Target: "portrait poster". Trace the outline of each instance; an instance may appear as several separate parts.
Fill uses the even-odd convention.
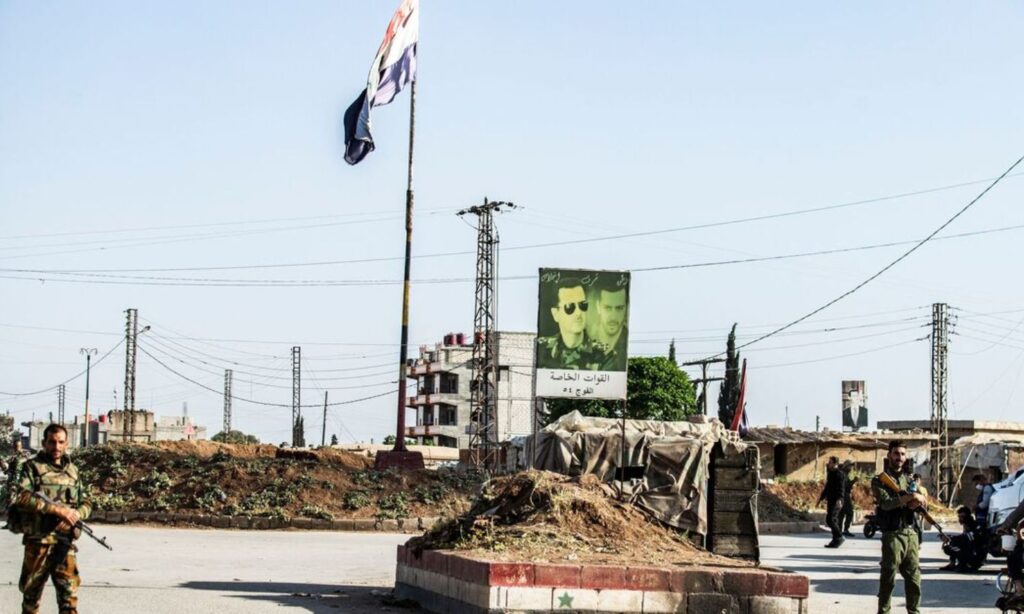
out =
[[[855,431],[868,426],[868,413],[865,381],[845,380],[842,383],[842,421],[843,427]]]
[[[629,271],[608,271],[542,268],[539,274],[538,334],[535,370],[537,396],[543,398],[625,399],[627,390],[628,328],[630,277]]]

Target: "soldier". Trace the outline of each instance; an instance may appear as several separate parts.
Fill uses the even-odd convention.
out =
[[[876,516],[882,535],[882,552],[881,571],[878,598],[878,614],[890,613],[891,595],[895,585],[895,575],[898,569],[904,580],[907,612],[911,614],[918,614],[921,597],[921,580],[919,560],[919,541],[915,529],[915,510],[925,504],[925,497],[918,493],[909,492],[911,479],[903,470],[907,459],[907,449],[904,441],[892,440],[888,447],[886,472],[900,488],[899,492],[895,492],[884,486],[878,476],[872,479],[872,490],[878,505]]]
[[[89,516],[91,509],[76,467],[65,454],[67,446],[67,430],[59,424],[50,424],[44,431],[43,451],[23,464],[19,472],[17,486],[19,490],[15,503],[20,519],[25,549],[19,589],[23,593],[22,614],[37,614],[44,586],[48,578],[52,576],[60,614],[77,614],[77,592],[80,582],[75,552],[77,548],[71,543],[76,524]],[[56,503],[47,503],[35,496],[34,492],[42,492]]]
[[[855,510],[852,494],[853,488],[857,481],[857,477],[851,477],[851,473],[853,466],[853,462],[847,459],[842,465],[842,470],[845,477],[843,498],[841,515],[842,521],[842,536],[849,538],[853,538],[854,534],[850,531],[854,516]]]
[[[605,345],[591,340],[586,333],[586,313],[590,307],[582,281],[576,278],[562,277],[557,282],[556,292],[552,296],[551,315],[559,330],[557,335],[538,338],[538,367],[550,369],[566,369],[599,370],[607,360],[608,349]]]
[[[828,459],[826,483],[818,500],[819,505],[822,500],[826,500],[826,524],[832,532],[832,540],[824,547],[833,548],[838,548],[845,540],[842,534],[841,517],[843,505],[843,499],[846,486],[846,474],[840,469],[838,457],[832,456]]]

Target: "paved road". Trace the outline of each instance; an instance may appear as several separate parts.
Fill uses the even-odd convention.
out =
[[[300,612],[327,613],[420,612],[414,609],[388,607],[384,599],[394,582],[395,546],[408,539],[409,535],[283,531],[222,531],[98,525],[99,533],[107,536],[116,550],[108,552],[86,540],[81,546],[80,557],[84,583],[79,604],[83,613],[124,614],[142,612],[153,614]],[[823,548],[827,535],[766,536],[762,539],[763,563],[805,573],[811,577],[810,613],[865,614],[874,613],[880,540],[853,539],[837,551]],[[945,564],[935,534],[927,534],[924,550],[925,581],[924,606],[928,613],[994,612],[996,564],[987,565],[978,574],[964,575],[932,571]],[[21,555],[18,536],[0,531],[0,612],[17,612],[20,598],[16,585]],[[52,587],[46,589],[43,614],[56,614]],[[904,611],[901,582],[894,599],[894,612]]]
[[[107,536],[115,551],[109,552],[87,539],[80,546],[79,559],[84,584],[80,592],[80,611],[86,614],[157,614],[297,612],[332,613],[419,612],[408,608],[387,608],[382,597],[393,588],[395,565],[395,546],[407,540],[409,535],[286,531],[233,531],[177,529],[96,525],[97,533]],[[0,613],[20,612],[20,594],[16,588],[21,562],[20,537],[0,530]],[[47,587],[43,600],[42,614],[57,614],[52,586]]]
[[[848,540],[839,550],[827,549],[822,546],[830,539],[826,532],[808,535],[762,536],[762,564],[780,567],[806,574],[811,578],[810,612],[833,614],[869,614],[876,611],[881,542],[877,537],[870,540],[860,537]],[[992,606],[999,595],[995,587],[995,575],[1006,561],[999,558],[972,575],[937,571],[949,561],[942,553],[937,533],[926,533],[922,553],[923,588],[922,609],[930,614],[964,614],[968,612],[998,612]],[[892,605],[893,613],[905,612],[905,602],[901,578],[898,577]]]

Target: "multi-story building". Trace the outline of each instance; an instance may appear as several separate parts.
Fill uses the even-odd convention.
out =
[[[207,430],[205,426],[197,425],[188,417],[162,417],[157,419],[153,412],[141,409],[136,411],[134,436],[132,440],[136,442],[149,442],[165,440],[191,440],[206,439]],[[112,410],[104,414],[100,414],[90,420],[88,431],[88,445],[98,445],[108,443],[125,441],[124,433],[125,415],[124,410]],[[27,430],[28,434],[22,440],[29,449],[37,450],[42,448],[42,434],[49,422],[36,420],[21,423]],[[80,422],[76,415],[72,422],[63,424],[68,432],[68,444],[71,449],[81,447],[85,436],[84,422]]]
[[[421,346],[419,358],[412,361],[407,376],[417,381],[417,391],[407,400],[408,407],[416,409],[416,425],[407,428],[407,435],[421,443],[464,449],[469,448],[473,426],[471,421],[472,339],[462,334],[450,334],[433,347]],[[533,401],[533,366],[536,335],[528,332],[500,332],[496,332],[497,357],[496,437],[499,442],[532,433]]]

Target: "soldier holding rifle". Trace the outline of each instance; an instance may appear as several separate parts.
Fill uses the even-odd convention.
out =
[[[898,569],[904,580],[907,612],[911,614],[918,614],[921,598],[921,578],[919,560],[919,541],[914,528],[916,512],[926,504],[925,497],[919,493],[909,492],[911,480],[904,472],[904,466],[907,460],[907,448],[905,442],[894,440],[889,443],[885,471],[872,480],[872,490],[878,505],[877,520],[882,532],[882,554],[880,582],[878,596],[878,614],[886,614],[890,612],[892,592],[895,586],[895,576]]]
[[[20,466],[15,486],[19,491],[12,507],[13,517],[8,519],[13,531],[23,533],[24,556],[19,588],[23,595],[22,614],[38,614],[43,589],[48,578],[52,577],[60,614],[77,614],[77,591],[80,581],[75,553],[77,549],[72,542],[84,525],[81,521],[89,516],[91,508],[76,467],[65,454],[67,446],[67,430],[59,424],[50,424],[44,431],[43,451]]]

